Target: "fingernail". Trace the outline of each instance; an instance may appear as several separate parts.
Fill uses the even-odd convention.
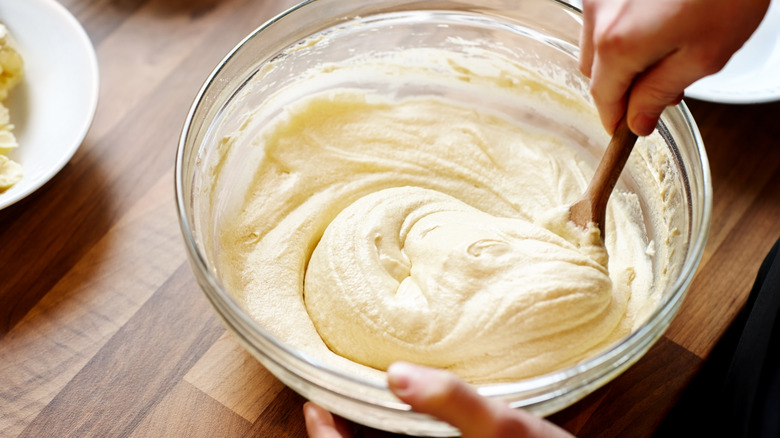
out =
[[[633,118],[629,124],[631,128],[637,135],[644,136],[650,135],[656,127],[658,121],[658,117],[654,116],[644,113],[637,113]]]
[[[391,390],[397,395],[401,396],[407,394],[411,389],[413,381],[417,376],[418,374],[416,367],[410,363],[402,362],[397,362],[392,364],[391,364],[387,371],[388,383]]]

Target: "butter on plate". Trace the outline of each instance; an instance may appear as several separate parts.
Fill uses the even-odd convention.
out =
[[[20,82],[23,77],[23,70],[24,64],[16,43],[8,30],[4,25],[0,23],[0,193],[8,189],[22,179],[23,173],[21,165],[13,161],[5,155],[12,149],[18,147],[17,141],[12,131],[14,127],[10,122],[9,112],[3,103],[8,96],[9,91]]]

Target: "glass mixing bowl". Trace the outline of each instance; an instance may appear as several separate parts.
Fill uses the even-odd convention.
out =
[[[337,65],[366,55],[389,65],[400,63],[440,75],[441,82],[404,89],[404,94],[419,95],[446,94],[470,104],[497,109],[513,117],[538,116],[532,108],[491,101],[491,95],[451,93],[447,81],[463,73],[463,66],[439,65],[426,56],[396,57],[400,53],[420,53],[414,50],[443,49],[468,57],[507,59],[559,84],[569,95],[589,104],[587,79],[577,71],[578,41],[582,20],[579,10],[556,0],[413,1],[395,0],[316,0],[304,2],[264,24],[236,46],[215,69],[198,94],[182,132],[176,160],[176,196],[181,228],[193,271],[208,300],[234,336],[272,373],[299,394],[350,420],[386,431],[427,436],[449,436],[458,432],[433,418],[413,412],[390,393],[383,381],[369,380],[327,365],[285,343],[252,318],[227,289],[217,262],[220,250],[216,236],[223,221],[239,209],[262,149],[247,143],[225,141],[245,123],[246,115],[260,107],[259,120],[271,120],[289,103],[311,92],[346,85],[380,90],[392,69],[372,75],[341,77],[337,80],[307,81],[325,65]],[[600,387],[638,360],[664,332],[679,308],[702,255],[709,228],[712,197],[708,164],[697,128],[683,103],[664,112],[654,143],[638,144],[618,187],[638,194],[643,209],[652,209],[659,197],[672,207],[657,220],[645,219],[648,239],[658,238],[661,227],[674,230],[665,264],[656,259],[656,274],[668,279],[659,304],[649,311],[645,322],[626,337],[594,357],[553,373],[514,382],[478,386],[478,392],[544,416],[560,410]],[[575,130],[566,120],[555,120],[562,135],[574,139],[595,163],[608,141],[593,110]],[[280,99],[279,90],[290,90]]]

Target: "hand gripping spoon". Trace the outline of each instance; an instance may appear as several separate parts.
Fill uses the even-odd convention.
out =
[[[590,223],[596,224],[601,232],[602,242],[606,236],[604,226],[607,202],[625,165],[638,136],[631,131],[624,116],[620,121],[610,141],[589,185],[581,198],[570,207],[570,220],[580,227],[587,229]]]

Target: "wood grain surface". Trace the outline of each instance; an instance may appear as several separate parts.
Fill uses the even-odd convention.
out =
[[[0,211],[0,437],[73,436],[306,437],[301,410],[302,398],[281,384],[236,343],[215,316],[195,282],[186,259],[175,211],[173,188],[173,164],[180,129],[196,93],[211,70],[234,45],[263,22],[294,4],[289,0],[61,0],[81,22],[95,44],[102,78],[97,115],[84,143],[67,166],[46,185],[26,199]],[[708,150],[715,193],[713,222],[705,255],[679,316],[665,335],[642,360],[611,383],[550,419],[582,437],[651,436],[744,302],[762,259],[780,233],[780,103],[736,107],[688,100]],[[359,428],[362,435],[372,436],[374,431]]]

